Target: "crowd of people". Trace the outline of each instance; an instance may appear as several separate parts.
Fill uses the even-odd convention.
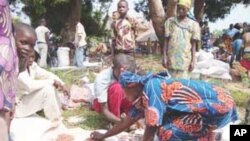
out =
[[[117,5],[117,11],[113,13],[113,20],[111,27],[113,31],[111,48],[112,66],[99,72],[94,81],[94,97],[92,108],[97,112],[101,113],[112,125],[106,133],[102,133],[95,131],[90,134],[90,138],[94,140],[101,140],[124,131],[139,120],[144,119],[144,131],[143,139],[153,141],[157,135],[158,140],[164,141],[169,140],[214,140],[215,136],[214,131],[240,119],[239,118],[234,100],[228,91],[218,86],[202,81],[190,79],[191,73],[195,67],[195,61],[197,46],[201,41],[202,49],[209,51],[211,47],[209,44],[210,32],[206,21],[201,29],[198,22],[188,17],[188,12],[192,7],[192,0],[179,0],[177,6],[177,15],[166,20],[164,26],[165,33],[164,38],[163,55],[162,64],[165,69],[158,73],[145,73],[141,71],[136,62],[135,53],[135,42],[136,30],[140,28],[140,24],[136,19],[132,18],[127,14],[129,9],[127,0],[120,0]],[[48,48],[50,48],[49,35],[50,30],[46,26],[46,20],[42,18],[39,25],[36,29],[27,24],[21,23],[12,26],[8,0],[1,0],[0,3],[1,16],[0,27],[0,70],[0,141],[10,141],[9,131],[10,123],[13,118],[24,118],[43,110],[45,118],[51,121],[52,125],[56,127],[62,122],[62,101],[59,100],[59,95],[64,95],[70,97],[70,91],[59,77],[45,69],[47,66],[47,61]],[[248,24],[241,25],[237,24],[226,31],[223,37],[224,51],[218,55],[218,59],[229,63],[232,70],[237,68],[233,62],[238,61],[240,66],[244,68],[245,73],[250,76],[250,28]],[[74,59],[74,65],[81,68],[86,57],[86,50],[87,46],[85,29],[80,20],[75,22],[75,37],[73,43],[75,48]],[[40,57],[38,63],[35,62],[37,53]]]
[[[120,121],[119,116],[113,112],[113,105],[107,101],[109,110],[114,114],[119,122],[110,120],[112,116],[103,113],[109,121],[117,124],[106,133],[93,132],[90,138],[100,140],[112,136],[126,129],[141,118],[144,118],[146,126],[144,136],[143,135],[144,140],[154,140],[156,131],[159,140],[213,140],[214,138],[212,131],[216,129],[224,126],[230,122],[238,120],[237,112],[235,108],[235,104],[229,93],[222,88],[209,84],[205,82],[189,80],[190,76],[189,73],[193,70],[194,66],[196,47],[201,37],[199,24],[187,17],[187,13],[191,6],[191,1],[187,0],[180,0],[177,7],[178,17],[169,18],[165,23],[165,38],[164,51],[163,66],[167,68],[173,79],[168,79],[168,73],[139,75],[136,69],[131,70],[131,66],[125,64],[119,68],[119,74],[115,72],[116,64],[114,59],[113,76],[107,75],[109,79],[116,76],[118,74],[120,77],[116,80],[125,93],[126,98],[131,104],[130,112]],[[124,13],[124,5],[128,6],[125,0],[118,3],[118,12]],[[111,83],[104,92],[110,94],[110,88],[116,83]],[[119,100],[117,100],[121,112],[124,108]],[[118,52],[131,56],[130,52],[122,51]],[[105,99],[111,100],[109,96],[105,96]],[[208,96],[209,93],[215,96]],[[220,96],[229,98],[220,98]],[[118,91],[117,87],[117,93],[123,91]],[[126,45],[125,41],[123,45]],[[106,84],[110,81],[106,81]],[[203,91],[205,87],[206,91]],[[221,109],[224,109],[222,113]],[[215,118],[215,116],[220,118]]]

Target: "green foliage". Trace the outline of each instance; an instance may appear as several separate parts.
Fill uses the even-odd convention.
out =
[[[205,12],[205,18],[212,22],[219,18],[223,18],[228,14],[229,14],[231,9],[235,6],[235,4],[241,3],[246,4],[246,5],[250,3],[250,1],[248,0],[206,0],[205,2],[206,4],[204,14]],[[148,2],[147,0],[141,0],[136,3],[136,5],[135,10],[139,12],[139,11],[143,12],[146,17],[149,17]],[[162,0],[163,6],[166,6],[168,0]]]
[[[51,27],[53,32],[58,33],[60,32],[60,28],[62,28],[64,21],[65,23],[65,19],[64,17],[69,13],[62,9],[67,9],[67,0],[21,0],[25,5],[25,8],[24,6],[23,10],[28,16],[30,16],[32,24],[35,28],[38,24],[38,22],[40,18],[45,17],[47,20],[48,26]]]
[[[31,21],[34,28],[38,25],[38,21],[43,17],[46,18],[47,22],[47,26],[51,29],[51,31],[57,35],[60,35],[65,28],[65,23],[70,22],[67,20],[71,20],[69,16],[70,3],[69,5],[70,0],[21,0],[25,5],[24,9],[23,10],[31,19]],[[94,11],[93,8],[93,2],[97,2],[93,0],[82,0],[81,7],[81,22],[84,26],[86,31],[87,36],[96,35],[100,36],[105,33],[102,24],[103,24],[102,19],[104,14],[108,13],[107,12],[103,12],[109,8],[109,4],[113,0],[99,0],[102,5],[101,7],[102,9],[98,11]]]
[[[241,74],[242,82],[243,84],[249,87],[250,87],[250,79],[247,73],[243,73]]]
[[[21,22],[21,20],[17,17],[12,17],[12,20],[14,25]]]
[[[206,18],[213,22],[217,20],[216,19],[220,18],[224,18],[227,14],[229,14],[231,9],[235,6],[235,4],[241,3],[244,0],[206,0],[206,4],[205,11]]]

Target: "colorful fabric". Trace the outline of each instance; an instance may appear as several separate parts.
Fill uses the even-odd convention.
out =
[[[175,78],[179,78],[190,79],[191,77],[191,72],[189,71],[176,70],[168,69],[168,71],[171,75],[171,77]]]
[[[119,117],[121,116],[121,113],[125,112],[127,115],[131,108],[131,103],[126,99],[125,98],[124,92],[121,86],[118,82],[113,82],[115,83],[111,84],[108,90],[108,107],[111,113],[112,113],[116,116]],[[100,112],[100,103],[99,103],[96,98],[94,101],[93,108],[95,111]]]
[[[206,136],[213,130],[223,127],[232,121],[236,121],[238,118],[234,101],[228,92],[221,88],[205,82],[181,79],[167,79],[159,75],[153,75],[149,78],[147,74],[147,82],[143,81],[144,85],[144,95],[138,98],[134,104],[135,105],[139,104],[142,106],[134,106],[130,112],[130,116],[133,118],[137,118],[139,116],[144,116],[147,126],[157,127],[159,139],[162,141],[171,140],[169,141],[184,140],[197,140]],[[137,83],[138,79],[145,80],[145,78],[139,78],[139,76],[132,73],[121,73],[121,82],[126,80],[132,83]],[[143,109],[138,109],[135,107],[143,107]],[[132,79],[129,79],[129,74]],[[137,80],[133,79],[137,77]],[[123,82],[124,85],[127,82]]]
[[[183,70],[188,71],[189,66],[191,62],[191,40],[200,40],[200,28],[197,22],[194,21],[188,18],[187,18],[182,22],[180,23],[177,18],[178,17],[173,17],[168,19],[165,23],[165,37],[169,39],[167,56],[168,58],[168,67],[169,69],[178,70]]]
[[[168,72],[165,71],[157,73],[158,74],[154,74],[150,72],[149,72],[144,76],[143,77],[135,73],[133,73],[129,71],[125,71],[121,74],[123,75],[120,75],[119,82],[120,83],[122,87],[132,87],[135,85],[133,84],[138,84],[145,85],[148,81],[151,78],[155,76],[160,76],[164,78],[168,78],[170,77],[168,73]]]
[[[240,61],[241,67],[242,65],[245,69],[250,70],[250,61],[245,59],[243,59]]]
[[[135,19],[129,18],[127,18],[123,19],[119,19],[113,22],[112,26],[115,37],[114,46],[116,51],[117,50],[122,50],[132,52],[134,52],[135,44],[135,28],[137,23]]]
[[[9,5],[7,0],[1,0],[0,5],[0,57],[0,110],[4,109],[7,110],[12,110],[13,106],[15,102],[15,86],[18,74],[18,59],[13,35],[12,24],[10,12]]]
[[[225,36],[224,41],[225,47],[225,51],[229,53],[231,53],[233,49],[232,48],[232,38],[229,36]]]
[[[190,9],[192,6],[192,1],[190,0],[179,0],[178,5],[182,5]]]

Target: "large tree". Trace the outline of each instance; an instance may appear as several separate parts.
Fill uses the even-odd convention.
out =
[[[102,22],[103,13],[107,13],[107,9],[109,8],[106,4],[112,3],[112,0],[98,0],[101,5],[99,9],[94,9],[94,4],[98,1],[94,0],[21,0],[25,5],[23,10],[31,19],[32,24],[35,28],[38,24],[39,19],[43,17],[47,19],[48,26],[52,31],[54,33],[61,36],[64,42],[71,41],[74,37],[75,27],[74,25],[75,21],[80,20],[85,27],[86,32],[88,36],[95,35],[103,35],[103,29],[105,22]]]
[[[153,25],[157,35],[161,42],[159,43],[162,43],[163,39],[164,29],[163,31],[164,27],[164,23],[165,15],[164,8],[163,8],[161,0],[149,0],[149,4],[150,16],[152,20]]]

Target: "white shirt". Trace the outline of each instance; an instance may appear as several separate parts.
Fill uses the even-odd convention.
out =
[[[114,77],[113,76],[113,71],[111,67],[110,68],[103,70],[98,74],[95,80],[94,85],[94,91],[95,91],[94,93],[95,97],[99,103],[106,103],[108,98],[108,89],[110,85],[111,84],[115,81],[116,81]]]
[[[87,45],[86,39],[86,35],[84,27],[79,21],[76,26],[75,39],[75,43],[78,44],[78,47],[82,47],[86,45]],[[80,37],[80,41],[79,39]]]
[[[48,31],[49,34],[50,30],[48,28],[42,25],[38,26],[35,30],[37,37],[37,41],[40,42],[46,43],[46,39],[45,36]]]
[[[21,99],[24,95],[27,95],[31,93],[41,89],[48,85],[53,85],[55,79],[56,80],[63,84],[64,84],[62,80],[59,77],[52,73],[40,67],[34,62],[33,62],[32,66],[29,67],[30,71],[30,74],[27,69],[19,74],[17,82],[17,99]]]

